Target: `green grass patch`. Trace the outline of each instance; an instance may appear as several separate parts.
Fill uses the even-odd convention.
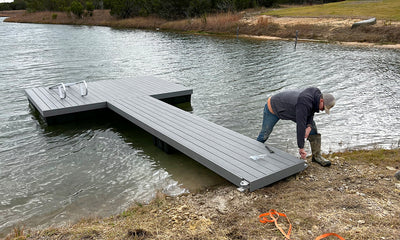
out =
[[[319,5],[307,6],[303,6],[290,8],[286,8],[274,10],[269,11],[265,13],[266,15],[281,16],[304,17],[342,17],[363,18],[376,17],[377,19],[397,21],[400,21],[400,0],[348,0],[346,1]]]
[[[334,153],[333,156],[343,157],[345,159],[351,161],[362,161],[368,163],[372,163],[378,166],[391,164],[394,165],[400,165],[399,163],[400,155],[400,149],[393,149],[389,150],[381,149],[378,149],[374,150],[364,150],[348,151],[340,153]]]

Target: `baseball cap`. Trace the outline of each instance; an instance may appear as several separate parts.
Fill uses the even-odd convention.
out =
[[[330,110],[335,104],[335,99],[333,95],[328,93],[324,93],[323,95],[324,103],[324,109],[327,114],[331,113],[330,112]]]

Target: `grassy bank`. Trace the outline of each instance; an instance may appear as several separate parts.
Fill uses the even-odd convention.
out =
[[[18,228],[7,238],[19,237],[23,239],[283,239],[283,237],[273,224],[263,224],[258,221],[258,216],[272,209],[285,213],[293,225],[292,239],[314,239],[323,233],[334,232],[347,239],[398,239],[400,219],[400,182],[393,177],[396,170],[400,168],[400,149],[390,150],[377,150],[367,151],[350,151],[342,153],[335,153],[327,156],[333,163],[331,167],[325,168],[311,162],[308,168],[299,174],[250,193],[241,193],[230,185],[173,198],[160,195],[149,204],[136,204],[119,215],[106,218],[97,218],[85,219],[71,226],[44,229],[39,231],[25,230]],[[282,216],[278,222],[287,232],[288,224]]]
[[[375,17],[378,19],[390,21],[400,21],[400,1],[396,0],[347,0],[347,1],[331,3],[327,4],[310,6],[302,6],[291,8],[280,9],[266,12],[267,15],[293,17],[327,17],[362,18]]]
[[[396,45],[400,48],[400,0],[364,1],[359,1],[349,1],[305,7],[293,7],[275,10],[258,9],[245,11],[240,13],[229,13],[210,15],[205,15],[201,18],[195,18],[173,21],[169,21],[155,17],[140,17],[128,19],[117,19],[109,15],[109,10],[95,10],[92,16],[85,16],[81,18],[62,12],[45,12],[14,14],[5,21],[58,24],[98,25],[122,28],[132,28],[153,29],[191,33],[227,35],[234,36],[238,34],[242,36],[273,37],[289,40],[293,40],[298,31],[300,40],[314,40],[328,42],[345,42],[372,43],[380,45]],[[364,26],[351,29],[353,23],[373,16],[378,18],[377,24],[370,26]],[[0,15],[7,15],[7,13],[0,13]]]

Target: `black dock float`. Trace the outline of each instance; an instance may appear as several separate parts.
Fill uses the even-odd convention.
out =
[[[190,101],[190,97],[193,91],[188,88],[153,77],[140,77],[132,79],[109,81],[100,81],[96,82],[59,85],[49,88],[40,87],[26,90],[29,101],[45,119],[58,116],[93,110],[107,108],[115,112],[153,135],[155,145],[167,152],[179,151],[197,161],[228,180],[237,186],[252,191],[270,184],[302,171],[306,168],[305,162],[285,152],[273,147],[265,148],[264,144],[238,133],[201,118],[169,104]]]

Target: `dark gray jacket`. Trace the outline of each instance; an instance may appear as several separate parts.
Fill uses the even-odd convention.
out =
[[[299,148],[304,148],[304,142],[305,130],[309,124],[311,125],[313,121],[313,117],[315,112],[319,112],[319,104],[321,95],[321,91],[317,88],[311,87],[304,90],[286,91],[277,94],[271,97],[271,106],[273,111],[280,119],[287,120],[291,120],[296,122],[297,128],[297,143]]]

